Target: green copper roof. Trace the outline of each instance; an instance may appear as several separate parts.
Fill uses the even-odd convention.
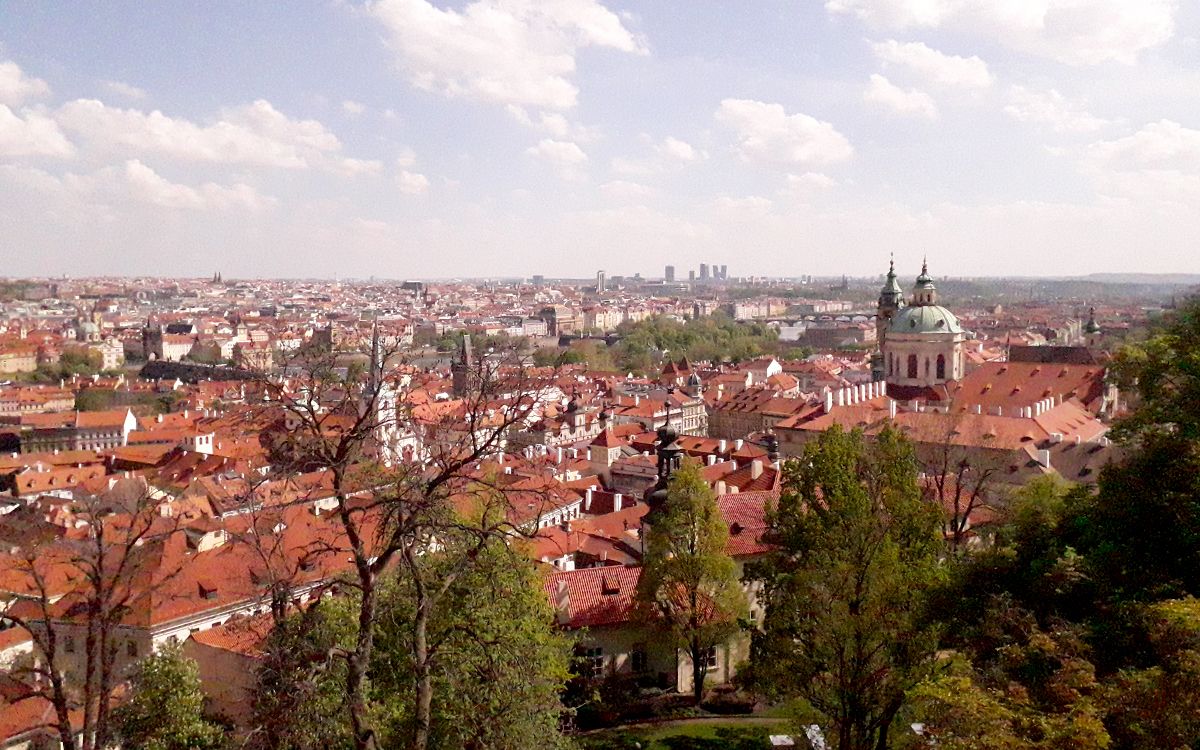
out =
[[[964,332],[956,316],[947,309],[938,305],[918,305],[904,308],[895,315],[888,330],[889,335],[893,333],[900,334],[910,333],[923,334],[959,334]]]

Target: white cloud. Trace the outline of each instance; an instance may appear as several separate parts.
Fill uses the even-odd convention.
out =
[[[579,91],[573,80],[578,50],[588,47],[605,47],[629,53],[645,52],[639,40],[625,27],[620,17],[595,0],[474,0],[460,10],[438,8],[426,0],[378,0],[369,6],[369,12],[387,28],[397,61],[414,85],[429,90],[491,102],[558,110],[574,107]]]
[[[341,108],[344,113],[350,116],[355,117],[364,113],[367,108],[363,103],[352,100],[344,100],[341,104]]]
[[[1108,121],[1090,114],[1079,105],[1069,101],[1057,90],[1037,91],[1014,85],[1009,90],[1007,103],[1004,108],[1005,112],[1019,121],[1049,125],[1055,132],[1094,132],[1108,125]]]
[[[121,97],[132,100],[140,100],[146,98],[147,92],[140,88],[121,81],[108,80],[102,82],[103,87],[110,92]]]
[[[814,172],[808,172],[800,175],[792,174],[787,175],[787,185],[791,191],[800,193],[827,190],[837,185],[836,181],[824,173]]]
[[[240,183],[229,186],[224,186],[209,182],[196,187],[171,182],[161,176],[149,167],[137,160],[128,160],[124,167],[123,176],[131,194],[135,198],[161,207],[173,209],[200,210],[215,209],[219,210],[234,209],[259,211],[274,203],[274,199],[262,196],[250,186]]]
[[[640,158],[618,156],[611,159],[610,168],[613,173],[626,176],[647,176],[655,174],[663,170],[656,160]]]
[[[555,140],[549,138],[541,140],[538,144],[527,149],[526,153],[537,158],[547,161],[564,177],[576,177],[580,175],[581,168],[589,160],[587,155],[575,142]]]
[[[1147,124],[1134,134],[1117,139],[1095,142],[1085,147],[1080,163],[1081,172],[1091,179],[1099,194],[1117,198],[1144,209],[1149,217],[1156,206],[1174,207],[1195,215],[1195,206],[1200,199],[1200,130],[1185,127],[1175,121],[1164,120]]]
[[[932,120],[938,117],[937,105],[928,94],[914,89],[905,90],[893,84],[884,75],[872,74],[868,85],[863,95],[865,101],[886,107],[902,115],[922,117]]]
[[[695,161],[704,157],[706,155],[696,149],[688,142],[668,136],[658,148],[659,153],[676,160],[687,162]]]
[[[752,195],[741,197],[720,196],[711,203],[715,209],[734,217],[761,217],[770,213],[774,206],[774,202],[765,197]]]
[[[288,168],[320,167],[345,174],[356,174],[378,170],[374,162],[346,158],[341,155],[342,143],[317,120],[293,120],[277,110],[268,101],[260,100],[244,106],[222,110],[215,121],[205,125],[165,115],[157,110],[149,112],[111,107],[97,100],[81,99],[64,104],[54,117],[63,128],[98,150],[162,155],[180,160]]]
[[[740,99],[725,99],[716,113],[717,120],[735,131],[738,141],[737,150],[744,159],[769,164],[801,164],[822,165],[845,161],[853,155],[853,148],[847,139],[830,124],[802,113],[788,114],[780,104]]]
[[[0,104],[0,156],[41,156],[64,157],[72,155],[74,148],[64,135],[54,120],[42,114],[26,109],[19,114],[14,112],[7,106]]]
[[[653,196],[656,191],[652,188],[640,183],[622,180],[615,180],[601,184],[598,189],[608,198],[623,201],[638,201]]]
[[[1174,34],[1177,0],[826,0],[825,7],[830,13],[851,15],[877,28],[913,29],[928,28],[975,35],[988,40],[996,39],[1013,49],[1075,65],[1093,65],[1109,61],[1133,63],[1141,52],[1164,43]]]
[[[30,98],[44,97],[50,93],[50,86],[43,80],[25,75],[16,63],[9,61],[2,61],[0,65],[0,104],[11,105],[18,105]]]
[[[396,158],[397,166],[404,168],[415,166],[416,161],[416,156],[415,151],[408,147],[403,147]]]
[[[397,183],[399,188],[402,193],[411,195],[427,193],[430,184],[428,179],[424,174],[413,172],[406,170],[401,170],[397,178]]]
[[[1136,170],[1168,170],[1200,173],[1200,130],[1192,129],[1170,120],[1164,120],[1154,123],[1149,123],[1132,135],[1109,141],[1101,141],[1091,144],[1087,150],[1090,162],[1108,169],[1127,171]]]
[[[928,81],[942,85],[969,88],[985,88],[991,85],[993,80],[986,63],[976,55],[968,58],[941,53],[920,42],[901,43],[894,39],[871,44],[876,57],[885,62],[903,66],[912,70]]]

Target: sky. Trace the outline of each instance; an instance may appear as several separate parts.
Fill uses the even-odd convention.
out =
[[[1180,0],[337,0],[238,1],[5,0],[0,3],[0,275],[124,275],[256,277],[427,278],[510,276],[660,275],[672,263],[680,276],[703,262],[728,265],[730,275],[881,274],[893,252],[901,274],[915,275],[925,254],[935,275],[1074,275],[1098,272],[1200,272],[1200,1]]]

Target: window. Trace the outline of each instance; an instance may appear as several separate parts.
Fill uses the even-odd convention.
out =
[[[918,365],[917,356],[913,354],[908,355],[907,372],[907,378],[916,378],[918,375]]]
[[[709,648],[705,654],[701,658],[703,667],[707,670],[712,670],[717,668],[717,648],[714,646]]]
[[[135,658],[138,656],[138,646],[135,640],[128,640],[126,649],[128,657]]]
[[[577,667],[577,673],[581,676],[590,679],[595,679],[603,676],[604,658],[602,648],[597,646],[595,647],[580,647],[576,649]]]
[[[645,673],[648,669],[648,657],[644,644],[637,644],[631,654],[631,667],[634,673]]]
[[[64,646],[64,651],[67,653],[75,653],[75,641],[73,636],[69,636],[65,639]]]
[[[945,355],[939,354],[936,361],[936,377],[940,380],[946,379],[946,364]]]

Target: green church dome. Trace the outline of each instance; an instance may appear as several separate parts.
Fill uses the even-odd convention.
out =
[[[904,308],[896,313],[888,329],[888,334],[960,334],[964,332],[955,315],[945,308],[939,305],[916,305]]]

